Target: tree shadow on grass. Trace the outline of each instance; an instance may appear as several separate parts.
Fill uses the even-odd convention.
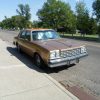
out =
[[[44,73],[50,74],[51,73],[58,73],[60,71],[64,70],[68,70],[68,68],[72,67],[76,64],[72,64],[69,66],[65,65],[67,66],[63,66],[52,68],[50,68],[46,66],[42,68],[41,69],[37,67],[34,65],[32,57],[29,56],[22,52],[23,53],[19,53],[15,47],[7,47],[7,50],[10,52],[11,56],[14,56],[18,59],[28,67],[39,72]]]

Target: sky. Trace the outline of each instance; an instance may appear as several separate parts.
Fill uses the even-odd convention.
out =
[[[0,0],[0,20],[1,22],[4,18],[4,16],[8,16],[6,17],[8,18],[12,16],[17,15],[16,10],[18,8],[18,4],[29,4],[29,5],[31,9],[31,15],[32,13],[31,21],[36,20],[38,20],[38,16],[37,18],[36,13],[38,10],[39,9],[41,9],[44,3],[45,2],[48,0]],[[92,6],[92,4],[94,0],[83,0],[85,3],[87,8],[88,8],[90,15],[92,15],[92,9],[93,11]],[[78,2],[82,0],[61,0],[63,1],[70,4],[72,10],[75,11],[75,6],[77,1]]]

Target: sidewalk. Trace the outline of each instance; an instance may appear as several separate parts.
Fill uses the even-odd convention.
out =
[[[0,100],[80,100],[77,98],[68,91],[63,87],[56,81],[46,74],[42,72],[42,71],[38,69],[38,71],[34,68],[32,69],[27,66],[31,64],[28,62],[27,62],[28,64],[22,62],[24,58],[20,60],[13,55],[10,51],[9,49],[14,48],[13,46],[1,40],[0,41]],[[34,65],[33,67],[35,67]]]

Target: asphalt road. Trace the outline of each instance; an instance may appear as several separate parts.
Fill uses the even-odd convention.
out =
[[[100,44],[98,43],[84,41],[68,39],[68,41],[75,43],[83,44],[87,45],[87,49],[89,54],[89,56],[81,60],[80,63],[76,64],[77,65],[67,66],[62,66],[59,68],[50,69],[50,68],[43,69],[44,72],[48,74],[55,79],[61,83],[66,86],[70,85],[71,86],[77,86],[81,88],[85,91],[89,93],[90,94],[94,95],[96,98],[100,100]],[[11,43],[13,42],[13,37],[17,35],[18,33],[19,32],[9,31],[4,31],[0,30],[0,38],[5,41],[7,41]],[[24,60],[25,58],[27,61],[30,60],[28,57],[24,55],[25,57],[24,56]],[[15,52],[14,50],[15,53],[13,54],[17,55],[18,53],[14,48]],[[20,57],[20,59],[23,58],[23,54],[22,56],[21,54]],[[30,63],[32,62],[28,62],[28,66]]]

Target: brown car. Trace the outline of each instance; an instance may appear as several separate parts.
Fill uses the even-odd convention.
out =
[[[77,44],[72,44],[67,41],[67,39],[61,38],[57,32],[55,30],[51,29],[27,29],[20,31],[20,32],[18,36],[14,38],[14,43],[17,47],[18,51],[23,51],[29,55],[33,57],[34,61],[36,66],[40,67],[44,66],[44,64],[48,66],[49,67],[56,67],[64,65],[69,65],[74,61],[75,63],[80,61],[79,60],[79,59],[84,57],[88,55],[86,50],[85,46],[81,45],[83,46],[75,45]]]

